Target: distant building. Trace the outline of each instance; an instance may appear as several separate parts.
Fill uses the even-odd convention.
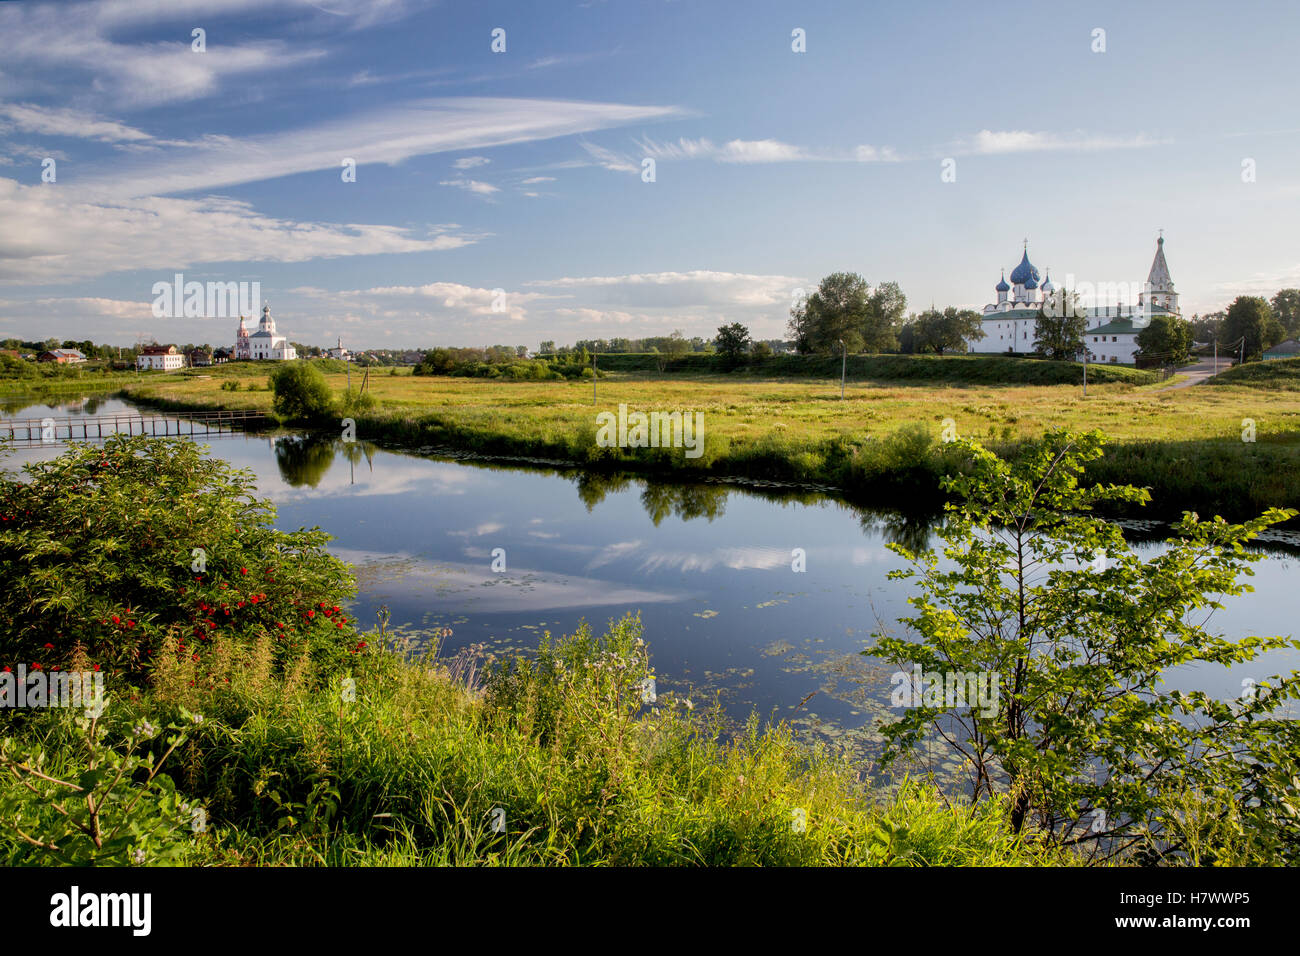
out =
[[[337,341],[337,346],[329,350],[329,357],[335,359],[350,361],[353,359],[353,355],[346,349],[341,346],[341,336]]]
[[[59,364],[78,364],[86,361],[86,357],[79,350],[59,348],[40,353],[38,360],[42,362],[55,362]]]
[[[245,318],[241,315],[233,357],[238,360],[271,360],[280,361],[296,359],[296,350],[289,343],[287,337],[278,333],[268,305],[263,306],[262,317],[256,332],[248,333],[245,322]]]
[[[212,354],[204,348],[193,348],[187,355],[190,367],[207,367],[213,365]]]
[[[1294,339],[1290,339],[1273,346],[1263,352],[1263,358],[1266,360],[1295,358],[1300,357],[1300,342]]]
[[[225,348],[215,348],[212,353],[212,364],[216,365],[220,364],[224,364],[232,359],[234,350]]]
[[[157,370],[168,371],[183,368],[185,364],[185,357],[178,352],[175,346],[150,345],[143,347],[137,358],[137,368],[141,370]]]
[[[1086,327],[1085,340],[1089,362],[1133,364],[1138,351],[1137,336],[1155,314],[1179,315],[1178,299],[1165,257],[1161,235],[1144,290],[1139,296],[1137,306],[1119,303],[1090,307],[1085,310]],[[997,302],[984,306],[982,325],[984,338],[967,341],[968,350],[977,353],[1027,353],[1033,351],[1039,310],[1056,288],[1048,275],[1039,286],[1039,272],[1027,259],[1027,242],[1021,261],[1012,272],[1010,285],[1005,274],[996,286]]]

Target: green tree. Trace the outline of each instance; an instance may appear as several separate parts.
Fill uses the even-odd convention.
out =
[[[902,322],[907,303],[906,297],[897,283],[891,281],[881,283],[871,292],[861,331],[863,350],[876,353],[894,351],[898,348],[897,332]]]
[[[1221,326],[1226,313],[1222,312],[1216,312],[1203,315],[1193,315],[1191,322],[1192,337],[1195,342],[1208,343],[1215,341],[1222,341]]]
[[[863,346],[862,330],[866,321],[869,305],[869,288],[864,277],[854,273],[834,273],[824,278],[816,291],[792,308],[789,329],[799,351],[804,354],[838,351],[842,340],[849,351],[858,352]]]
[[[1077,293],[1061,289],[1047,296],[1039,308],[1036,322],[1034,348],[1053,360],[1071,360],[1085,349],[1086,312],[1079,303]]]
[[[915,352],[933,351],[941,356],[947,351],[965,352],[967,338],[980,339],[984,337],[981,314],[972,310],[961,310],[949,305],[942,312],[933,309],[918,316],[912,328],[912,347]]]
[[[731,364],[739,364],[749,352],[752,346],[749,330],[742,324],[737,322],[719,327],[716,339],[717,352],[721,355]]]
[[[1259,358],[1265,349],[1281,340],[1283,330],[1275,318],[1267,301],[1261,297],[1251,296],[1238,296],[1228,308],[1221,330],[1221,345],[1232,348],[1244,338],[1244,354],[1246,359]]]
[[[307,361],[284,363],[272,373],[270,378],[274,397],[273,402],[276,413],[289,420],[312,419],[331,414],[332,400],[329,387],[321,371]]]
[[[1192,331],[1191,324],[1175,315],[1157,313],[1151,316],[1150,323],[1137,334],[1136,339],[1142,358],[1157,359],[1168,364],[1179,364],[1187,360],[1192,342]]]
[[[870,653],[901,666],[894,703],[908,706],[902,717],[883,727],[888,763],[918,744],[932,728],[966,763],[972,800],[1006,799],[1014,832],[1030,827],[1056,845],[1092,845],[1107,855],[1140,846],[1159,856],[1180,853],[1231,826],[1225,845],[1245,841],[1260,860],[1300,862],[1300,784],[1300,728],[1278,710],[1300,696],[1300,672],[1270,677],[1233,701],[1202,691],[1166,690],[1163,678],[1173,668],[1201,664],[1217,667],[1249,662],[1274,649],[1300,649],[1300,641],[1275,636],[1228,639],[1202,627],[1223,596],[1251,590],[1238,579],[1260,555],[1244,546],[1264,529],[1297,514],[1276,509],[1240,525],[1185,514],[1164,551],[1146,560],[1132,551],[1119,527],[1093,514],[1100,506],[1146,503],[1149,492],[1133,487],[1080,484],[1085,467],[1102,456],[1102,434],[1056,431],[1029,445],[1011,462],[963,439],[955,447],[968,458],[963,471],[943,482],[956,498],[940,528],[943,555],[890,544],[911,565],[890,575],[918,583],[907,637],[878,636]],[[1189,800],[1225,800],[1233,818],[1183,814]],[[972,682],[985,689],[970,696]]]
[[[1273,296],[1270,302],[1274,317],[1281,323],[1286,336],[1291,337],[1300,336],[1300,289],[1289,288],[1280,290]]]

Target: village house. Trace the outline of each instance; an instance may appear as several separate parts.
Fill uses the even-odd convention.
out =
[[[41,353],[38,360],[42,362],[54,362],[58,364],[80,364],[86,361],[86,356],[77,349],[58,348]]]
[[[137,358],[137,369],[142,370],[157,370],[168,371],[183,368],[185,364],[185,357],[179,353],[174,345],[163,346],[154,344],[143,347]]]

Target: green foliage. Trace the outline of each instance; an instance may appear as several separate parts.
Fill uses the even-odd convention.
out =
[[[278,415],[291,421],[317,419],[331,414],[333,403],[329,387],[320,369],[314,363],[294,361],[282,364],[270,377],[271,388],[274,393],[273,407]]]
[[[1234,366],[1207,380],[1209,384],[1221,386],[1239,386],[1271,390],[1300,391],[1300,357],[1291,359],[1272,359],[1261,362]]]
[[[737,322],[719,327],[715,341],[717,352],[730,364],[739,364],[750,351],[752,344],[749,331],[743,324]]]
[[[495,665],[482,691],[458,658],[405,660],[393,649],[358,658],[348,676],[355,684],[354,700],[344,696],[341,680],[328,695],[272,684],[253,689],[237,681],[205,705],[205,720],[192,733],[192,766],[185,787],[222,829],[214,836],[227,862],[354,863],[371,860],[453,864],[608,865],[906,865],[1025,862],[1043,859],[1005,829],[1005,807],[990,804],[975,814],[947,807],[932,789],[911,783],[881,806],[869,801],[847,765],[794,743],[785,725],[762,729],[754,718],[732,735],[714,712],[703,715],[692,701],[660,694],[650,702],[641,682],[653,673],[638,621],[629,616],[597,637],[590,629],[544,644],[536,659]]]
[[[1238,342],[1244,339],[1244,355],[1247,360],[1259,358],[1265,349],[1281,340],[1284,334],[1281,324],[1273,315],[1269,304],[1264,298],[1256,296],[1238,296],[1228,309],[1220,330],[1223,347],[1236,349]]]
[[[1189,323],[1177,316],[1159,313],[1151,316],[1149,324],[1137,333],[1136,340],[1140,350],[1140,358],[1158,361],[1163,364],[1176,365],[1187,360],[1192,342],[1192,331]]]
[[[790,310],[789,331],[799,352],[827,354],[845,348],[850,352],[882,352],[897,348],[896,331],[906,306],[906,298],[896,283],[886,281],[872,290],[862,276],[854,273],[834,273],[824,278],[816,291]]]
[[[1147,491],[1127,486],[1079,485],[1084,466],[1102,456],[1101,434],[1056,431],[1029,446],[1015,463],[1004,461],[970,441],[956,443],[968,456],[966,471],[943,482],[960,500],[948,507],[943,556],[892,545],[912,566],[890,576],[918,583],[914,615],[903,620],[920,640],[879,636],[871,653],[926,675],[982,675],[996,690],[991,710],[967,700],[927,698],[883,728],[889,761],[920,742],[930,726],[941,732],[969,768],[972,800],[1009,798],[1012,830],[1032,827],[1055,845],[1091,845],[1106,855],[1137,847],[1160,858],[1185,854],[1189,838],[1175,826],[1186,791],[1225,794],[1241,807],[1236,836],[1273,862],[1300,862],[1300,830],[1285,828],[1300,812],[1300,758],[1295,725],[1276,711],[1300,695],[1300,672],[1275,676],[1238,701],[1222,701],[1202,692],[1165,691],[1162,677],[1170,668],[1199,664],[1230,666],[1300,642],[1275,636],[1234,640],[1210,634],[1195,622],[1220,607],[1219,597],[1250,590],[1237,579],[1260,554],[1245,549],[1248,540],[1295,513],[1275,509],[1240,525],[1185,514],[1165,552],[1145,561],[1132,551],[1119,528],[1091,513],[1109,502],[1145,503]]]
[[[282,532],[272,527],[275,511],[269,501],[255,499],[252,475],[204,455],[193,442],[114,435],[100,447],[75,445],[56,459],[25,465],[26,481],[0,478],[0,621],[0,664],[66,668],[79,652],[116,681],[137,681],[162,658],[181,656],[198,664],[200,682],[223,650],[268,641],[279,666],[306,655],[320,663],[338,662],[356,642],[355,631],[338,609],[354,591],[348,568],[324,550],[329,536],[318,529]]]
[[[1289,288],[1280,290],[1271,298],[1270,304],[1273,317],[1281,324],[1285,337],[1293,337],[1300,336],[1300,289]]]
[[[187,850],[191,830],[202,827],[204,810],[187,805],[161,766],[185,740],[186,726],[171,723],[160,755],[148,746],[159,731],[143,719],[127,732],[118,727],[111,735],[105,718],[73,717],[63,711],[56,716],[56,732],[66,732],[68,722],[76,726],[78,741],[63,756],[68,766],[56,769],[50,752],[40,743],[24,743],[8,737],[0,742],[0,769],[6,779],[0,785],[0,826],[19,838],[26,853],[21,862],[40,865],[113,866],[177,863]],[[203,719],[181,710],[187,726]]]
[[[351,417],[360,413],[373,410],[376,404],[373,394],[356,390],[348,390],[340,400],[340,413],[346,417]]]
[[[1086,311],[1080,307],[1076,293],[1058,290],[1047,297],[1039,309],[1036,321],[1034,347],[1036,351],[1053,360],[1071,360],[1085,351],[1084,336],[1086,328]]]
[[[911,350],[917,352],[931,351],[941,355],[950,351],[965,352],[967,338],[982,339],[985,334],[982,329],[982,315],[972,310],[962,310],[949,306],[941,312],[933,309],[918,316],[911,328]]]

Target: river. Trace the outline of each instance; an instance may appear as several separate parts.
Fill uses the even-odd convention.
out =
[[[923,545],[932,534],[923,522],[855,508],[819,491],[715,483],[693,484],[586,474],[576,469],[447,458],[281,432],[270,435],[233,434],[206,440],[211,453],[256,474],[260,493],[276,504],[280,529],[319,526],[334,536],[330,550],[356,568],[359,592],[353,609],[361,626],[372,624],[382,606],[391,612],[391,627],[421,642],[439,637],[444,655],[478,643],[494,654],[533,650],[544,632],[569,633],[585,618],[596,629],[629,611],[640,612],[661,692],[686,693],[698,707],[718,699],[731,719],[742,720],[751,710],[792,720],[799,734],[869,760],[877,746],[876,719],[889,716],[890,667],[859,654],[876,630],[900,631],[895,619],[907,613],[908,585],[886,577],[902,560],[885,546],[893,539]],[[1230,636],[1295,632],[1296,551],[1283,538],[1255,567],[1254,593],[1226,601],[1209,626]],[[1300,669],[1300,652],[1278,652],[1230,672],[1216,667],[1170,674],[1170,687],[1202,687],[1223,698],[1240,694],[1243,679],[1262,680],[1280,670]],[[133,406],[117,399],[91,399],[52,407],[8,401],[6,417],[35,418],[130,412]],[[58,443],[13,449],[3,467],[56,456],[65,446]],[[1143,555],[1155,554],[1159,543],[1135,543]]]

